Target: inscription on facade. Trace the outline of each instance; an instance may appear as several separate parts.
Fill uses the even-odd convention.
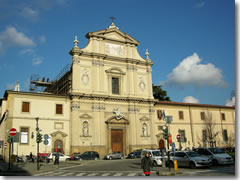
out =
[[[106,53],[112,55],[123,56],[123,46],[121,45],[114,44],[110,43],[106,43],[105,45],[106,51]]]

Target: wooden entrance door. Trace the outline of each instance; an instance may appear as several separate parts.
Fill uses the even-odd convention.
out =
[[[111,130],[111,138],[112,152],[114,152],[118,151],[123,152],[123,130]]]
[[[159,144],[159,149],[164,149],[165,148],[165,144],[163,139],[160,139]]]

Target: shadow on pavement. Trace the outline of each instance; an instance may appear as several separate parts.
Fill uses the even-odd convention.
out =
[[[20,162],[19,164],[14,163],[13,165],[11,162],[10,169],[9,168],[9,163],[3,160],[0,160],[0,176],[31,176],[31,174],[27,171],[24,169],[20,167],[19,166]]]

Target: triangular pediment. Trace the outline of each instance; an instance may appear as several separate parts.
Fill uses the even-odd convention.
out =
[[[142,117],[138,120],[143,121],[149,121],[149,118],[145,116]]]
[[[80,118],[87,119],[91,119],[93,117],[89,115],[85,113],[86,114],[81,115]]]
[[[135,39],[129,35],[121,31],[117,28],[106,28],[108,29],[100,30],[95,32],[91,32],[86,35],[87,38],[94,37],[103,38],[105,40],[109,40],[114,42],[114,41],[123,43],[127,43],[132,44],[139,45],[139,42]]]
[[[56,132],[49,134],[52,136],[56,136],[58,134],[62,135],[64,137],[68,136],[67,135],[67,134],[61,131],[56,131]]]

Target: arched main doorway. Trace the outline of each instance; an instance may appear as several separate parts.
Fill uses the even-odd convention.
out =
[[[116,116],[109,117],[106,122],[105,120],[107,131],[107,153],[119,151],[125,153],[123,154],[128,154],[129,152],[129,147],[127,139],[128,135],[128,129],[129,121],[124,117],[123,117],[120,119],[116,119]]]

